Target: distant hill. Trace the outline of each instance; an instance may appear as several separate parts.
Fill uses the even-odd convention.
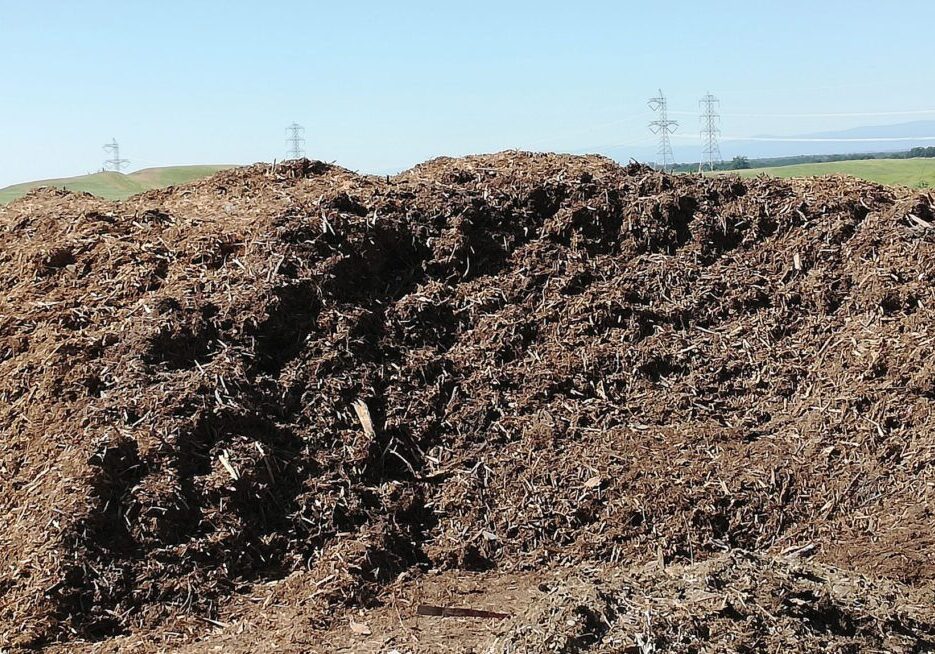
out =
[[[841,130],[816,133],[805,135],[810,137],[851,138],[895,137],[910,138],[921,138],[935,135],[935,120],[920,120],[916,121],[893,124],[870,126],[864,126]],[[900,146],[904,148],[913,146]]]
[[[935,141],[924,138],[935,136],[935,121],[927,120],[887,125],[865,126],[841,130],[803,134],[790,137],[773,137],[768,135],[757,138],[801,138],[803,141],[767,141],[747,140],[731,141],[726,143],[728,152],[738,151],[741,155],[748,151],[759,157],[775,157],[799,154],[847,154],[865,152],[891,152],[908,150],[914,147],[923,147],[935,145]],[[892,138],[909,139],[900,141],[886,140],[873,140],[877,138],[883,139]],[[835,139],[861,139],[849,141]]]
[[[120,200],[148,190],[186,183],[209,176],[219,171],[233,167],[229,165],[194,165],[151,168],[144,169],[128,174],[112,172],[102,172],[86,175],[66,178],[42,180],[13,185],[0,189],[0,204],[5,204],[24,195],[31,189],[46,186],[90,193],[107,199]]]
[[[916,187],[935,187],[935,159],[926,158],[922,159],[878,159],[829,162],[782,166],[767,168],[756,168],[727,172],[747,177],[751,177],[763,174],[778,177],[802,177],[833,174],[845,174],[883,184]]]
[[[922,120],[895,124],[856,127],[842,130],[779,136],[768,134],[759,135],[748,140],[722,140],[720,147],[723,159],[728,160],[736,156],[755,158],[785,157],[799,155],[819,155],[906,151],[914,147],[935,146],[935,141],[924,138],[935,136],[935,120]],[[632,158],[645,162],[656,160],[656,143],[643,146],[622,146],[614,145],[594,146],[574,151],[602,154],[621,162],[625,162]],[[702,150],[700,136],[696,137],[694,121],[683,121],[683,131],[677,132],[672,142],[675,160],[679,162],[699,161]],[[722,127],[725,135],[730,133],[729,118],[725,118]],[[873,140],[877,138],[905,138],[910,140],[903,141]],[[685,129],[690,131],[692,138],[682,138]],[[857,141],[843,141],[834,139],[868,139]],[[802,139],[788,141],[767,139],[783,139]]]

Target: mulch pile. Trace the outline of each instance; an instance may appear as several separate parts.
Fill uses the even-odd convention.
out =
[[[120,204],[60,191],[39,190],[0,211],[0,646],[39,646],[143,633],[186,615],[221,622],[229,599],[301,570],[317,612],[310,628],[327,630],[341,607],[374,607],[400,575],[452,569],[503,574],[598,565],[631,576],[646,563],[719,579],[641,576],[637,603],[610,577],[598,583],[602,629],[565,619],[565,635],[515,626],[502,650],[597,651],[641,622],[643,652],[675,647],[680,633],[714,646],[813,651],[822,637],[842,638],[848,647],[928,647],[935,641],[935,609],[916,606],[935,578],[935,327],[935,201],[929,193],[888,188],[842,177],[800,180],[675,177],[601,158],[512,153],[430,161],[395,177],[377,179],[308,160],[230,170],[196,184],[143,194]],[[871,579],[836,604],[807,584],[827,577],[823,564]],[[701,592],[718,596],[665,613],[665,600]],[[528,610],[530,626],[560,605]],[[775,557],[795,551],[795,571]],[[714,610],[722,633],[704,630]]]

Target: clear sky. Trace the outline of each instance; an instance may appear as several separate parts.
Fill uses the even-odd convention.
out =
[[[446,1],[337,1],[0,0],[0,59],[4,76],[0,109],[0,184],[85,173],[101,168],[103,143],[115,136],[132,168],[185,163],[245,163],[285,156],[284,127],[294,120],[307,127],[307,155],[368,172],[390,172],[436,155],[473,153],[511,148],[575,150],[617,145],[645,148],[649,141],[647,99],[663,88],[686,136],[697,134],[697,99],[708,90],[721,97],[725,135],[793,134],[935,117],[935,113],[898,115],[890,112],[935,110],[932,27],[935,23],[934,0],[707,0],[658,2]],[[767,114],[863,113],[867,116],[767,116]]]

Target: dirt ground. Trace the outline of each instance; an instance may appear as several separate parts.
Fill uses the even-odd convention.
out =
[[[0,211],[0,649],[105,652],[718,652],[915,652],[935,650],[935,539],[931,531],[935,452],[935,210],[932,196],[839,177],[791,180],[671,176],[598,158],[509,152],[431,161],[392,178],[370,177],[306,160],[230,170],[187,186],[151,192],[117,203],[60,191],[37,190]],[[508,618],[418,615],[419,605],[494,611]]]

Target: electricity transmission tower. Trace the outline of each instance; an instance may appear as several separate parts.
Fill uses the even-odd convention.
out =
[[[675,132],[678,126],[678,122],[673,120],[668,120],[667,107],[667,101],[663,93],[660,88],[658,97],[651,98],[648,102],[649,107],[658,114],[658,119],[653,121],[648,125],[653,134],[658,134],[660,138],[659,146],[657,153],[661,160],[661,170],[668,171],[674,161],[670,139],[670,134]]]
[[[295,159],[303,158],[305,155],[304,147],[305,141],[304,135],[305,131],[304,127],[294,122],[286,128],[287,136],[286,142],[288,147],[288,158]]]
[[[718,138],[720,133],[719,124],[720,120],[719,111],[719,100],[709,92],[698,101],[703,110],[700,117],[702,126],[701,135],[703,145],[702,156],[699,166],[699,173],[706,169],[714,170],[715,164],[720,163],[721,159]]]
[[[120,158],[120,154],[119,145],[115,139],[112,139],[112,142],[104,145],[103,149],[112,157],[104,161],[103,170],[108,170],[117,172],[121,172],[124,167],[130,163],[129,160]]]

